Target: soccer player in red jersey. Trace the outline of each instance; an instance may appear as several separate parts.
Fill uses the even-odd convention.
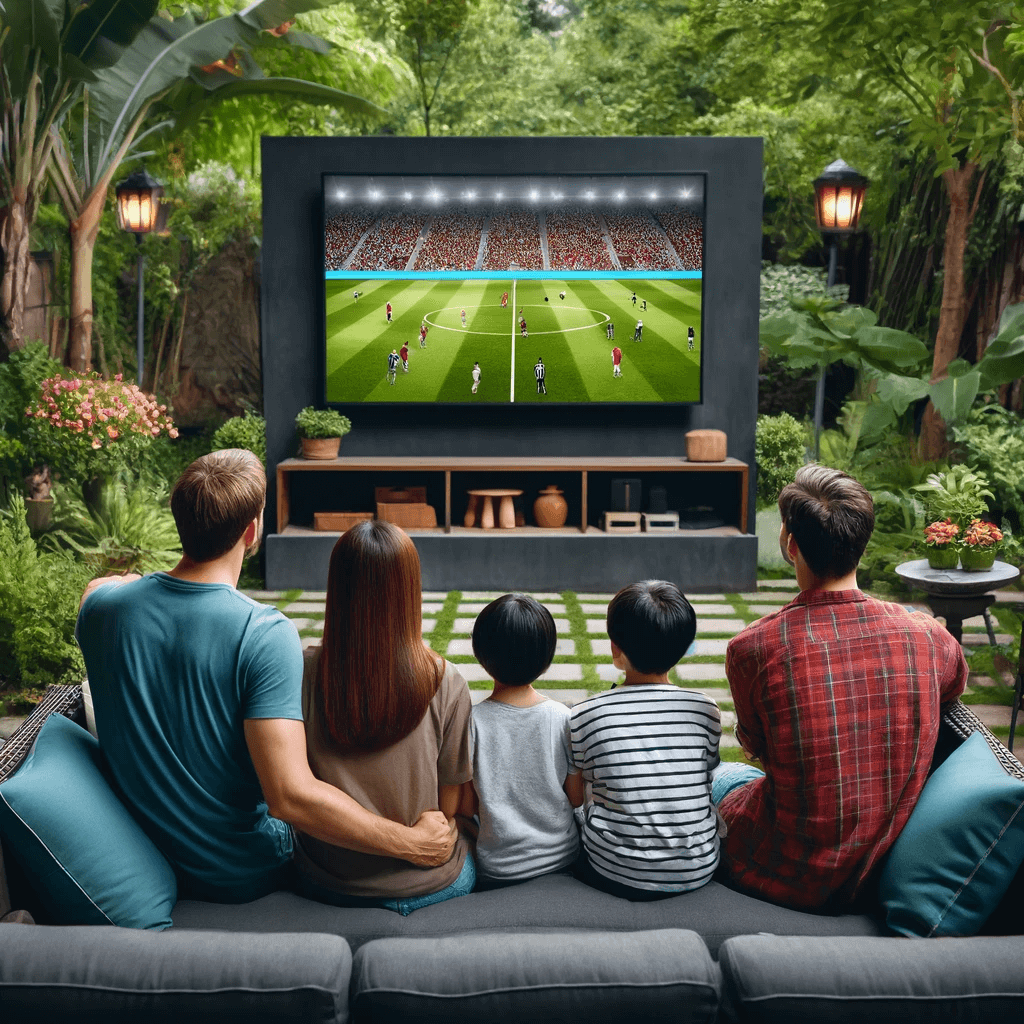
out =
[[[387,323],[391,324],[392,320],[392,305],[389,301],[386,305],[386,315]]]
[[[616,345],[612,350],[611,354],[613,363],[613,377],[622,377],[621,368],[621,360],[622,356],[621,349]]]
[[[399,353],[402,361],[403,373],[408,373],[408,366],[409,348],[407,343],[403,343]]]
[[[501,300],[501,304],[502,308],[507,308],[508,300],[508,291],[504,292]]]

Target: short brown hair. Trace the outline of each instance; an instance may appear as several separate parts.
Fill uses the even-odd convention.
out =
[[[310,697],[323,725],[325,742],[339,753],[379,751],[408,736],[419,724],[441,683],[444,661],[427,648],[422,640],[420,560],[414,544],[406,533],[389,523],[379,520],[360,523],[343,534],[334,547],[329,567],[323,640],[318,675],[311,683]]]
[[[242,449],[226,449],[213,452],[194,461],[179,478],[171,494],[171,507],[184,553],[195,562],[211,561],[230,551],[264,507],[266,494],[266,477],[262,462],[252,452]]]
[[[798,471],[793,482],[784,487],[777,501],[786,530],[795,540],[803,558],[816,577],[825,580],[838,579],[855,570],[874,529],[874,510],[871,495],[857,480],[842,471],[811,463]]]

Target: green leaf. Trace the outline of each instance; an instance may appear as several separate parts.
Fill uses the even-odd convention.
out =
[[[5,47],[10,46],[15,53],[26,49],[40,50],[50,66],[56,69],[60,61],[60,30],[63,23],[64,5],[63,0],[15,0],[7,5],[7,11],[4,20],[10,36],[9,41],[5,41]]]
[[[91,67],[107,67],[116,62],[124,48],[130,46],[141,31],[156,15],[160,0],[93,0],[77,7],[67,27],[64,45],[66,51]]]
[[[950,377],[957,378],[963,377],[973,369],[972,364],[961,358],[950,361],[946,368],[947,372]]]
[[[1014,337],[1024,334],[1024,302],[1005,307],[1000,319],[997,338],[1008,334]]]
[[[855,339],[867,358],[888,363],[901,367],[909,367],[919,365],[928,355],[928,347],[915,336],[909,333],[886,327],[868,326],[858,330]]]
[[[207,94],[209,100],[220,100],[251,95],[266,95],[293,96],[306,102],[326,105],[356,113],[382,117],[388,113],[385,109],[362,97],[316,83],[291,78],[261,78],[250,80],[236,80],[211,90]],[[191,116],[187,108],[185,115]]]
[[[889,374],[878,379],[876,394],[882,404],[892,409],[895,415],[902,415],[911,404],[926,396],[929,388],[928,382],[919,378]]]
[[[896,423],[898,417],[893,408],[883,402],[877,401],[869,404],[864,413],[860,428],[860,437],[865,440],[871,440],[882,435]]]
[[[1024,375],[1024,334],[1016,337],[999,337],[989,345],[977,366],[982,376],[982,387],[986,390],[1008,383]]]
[[[976,369],[958,377],[948,377],[929,386],[929,395],[936,409],[947,424],[955,423],[965,418],[970,411],[979,389],[982,375]]]

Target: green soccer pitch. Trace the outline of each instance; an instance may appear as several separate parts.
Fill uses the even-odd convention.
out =
[[[692,402],[700,401],[701,280],[665,279],[547,279],[332,279],[325,281],[327,402],[629,403]],[[399,364],[394,385],[387,381],[388,354],[405,344],[409,347],[408,373]],[[539,356],[545,364],[547,394],[538,394],[534,368]],[[621,377],[614,378],[611,351],[615,344],[622,350]],[[481,378],[477,393],[472,392],[474,362],[480,362]],[[522,338],[518,323],[519,310],[527,322],[528,337]],[[420,347],[419,328],[424,321],[428,327],[425,349]],[[687,326],[695,328],[695,349],[688,351]],[[643,319],[642,341],[633,341],[636,320]],[[607,340],[607,322],[614,323],[614,341]],[[386,303],[393,306],[392,324],[386,323]],[[500,306],[503,292],[509,292],[508,308]]]

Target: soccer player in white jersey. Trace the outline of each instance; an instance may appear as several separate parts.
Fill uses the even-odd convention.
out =
[[[624,684],[574,705],[570,727],[574,763],[591,787],[592,802],[588,804],[582,833],[583,855],[576,875],[592,886],[635,901],[660,899],[697,888],[709,882],[720,860],[719,816],[711,799],[711,770],[719,764],[720,712],[714,700],[696,691],[682,689],[669,681],[668,672],[688,650],[697,632],[694,610],[675,584],[662,581],[645,581],[625,587],[610,602],[606,621],[615,666],[625,673]]]
[[[388,365],[387,378],[389,385],[395,385],[397,374],[397,367],[400,360],[398,352],[393,348],[391,352],[388,356]]]
[[[473,367],[472,374],[473,383],[471,390],[473,394],[477,393],[481,377],[481,370],[478,362],[475,362]]]
[[[464,328],[466,327],[466,312],[464,308],[461,311],[461,321]]]
[[[546,394],[546,369],[540,356],[535,366],[534,370],[537,386],[537,394]]]

